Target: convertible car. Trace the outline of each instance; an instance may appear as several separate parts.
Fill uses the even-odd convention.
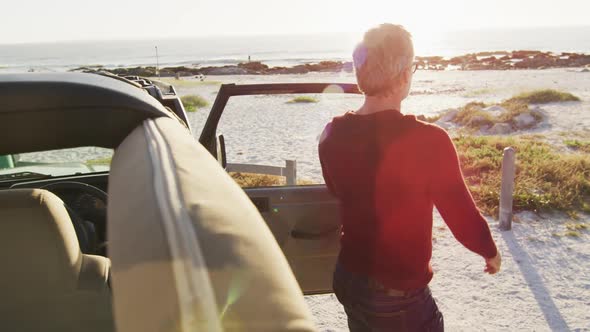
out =
[[[7,331],[113,331],[312,331],[314,327],[302,295],[331,292],[331,274],[339,248],[339,229],[337,205],[324,185],[270,187],[241,189],[226,172],[225,139],[216,129],[228,100],[234,96],[260,94],[321,93],[328,84],[222,85],[198,141],[193,137],[186,114],[174,88],[164,83],[136,77],[122,77],[97,73],[0,75],[0,236],[4,272],[1,277],[0,329]],[[340,85],[343,93],[359,93],[355,86]]]

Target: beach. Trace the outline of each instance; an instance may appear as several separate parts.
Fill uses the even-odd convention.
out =
[[[590,230],[590,215],[584,214],[518,212],[515,217],[512,231],[500,231],[494,216],[486,217],[503,258],[502,272],[492,276],[483,273],[484,260],[460,245],[435,210],[434,217],[432,266],[435,274],[430,286],[444,317],[447,331],[590,331]],[[571,93],[582,101],[531,105],[543,115],[542,121],[533,128],[513,131],[503,137],[528,137],[549,144],[562,153],[574,155],[586,153],[567,147],[566,140],[590,141],[590,73],[584,68],[559,68],[542,70],[474,71],[419,71],[415,74],[410,96],[402,104],[402,113],[418,115],[435,116],[477,101],[492,105],[520,93],[540,89],[554,89]],[[283,166],[286,160],[295,160],[297,164],[297,178],[308,183],[323,183],[317,152],[319,137],[326,123],[333,117],[358,108],[362,102],[362,96],[327,93],[309,96],[308,102],[293,102],[293,95],[235,97],[230,99],[221,119],[217,133],[225,136],[228,162]],[[353,73],[317,73],[274,75],[242,75],[206,76],[203,81],[193,78],[163,78],[174,86],[180,96],[197,95],[207,101],[209,105],[188,114],[194,137],[198,138],[221,84],[302,83],[355,83]],[[319,331],[347,331],[346,315],[333,294],[305,296]],[[52,152],[27,154],[25,159],[31,161],[75,161],[109,157],[111,152],[93,148],[80,148],[73,152],[57,154]],[[477,132],[465,132],[463,127],[440,121],[452,136],[482,134]],[[586,225],[573,236],[567,235],[571,224]]]
[[[499,274],[492,276],[483,273],[484,260],[461,246],[455,239],[439,215],[435,212],[432,263],[435,275],[430,287],[445,318],[447,331],[590,331],[590,257],[589,232],[583,229],[578,236],[562,236],[573,217],[565,214],[522,212],[516,215],[512,231],[501,232],[494,217],[488,217],[489,224],[503,257],[503,268]],[[518,93],[539,89],[556,89],[569,92],[579,97],[582,101],[543,104],[539,107],[545,118],[536,128],[513,132],[504,136],[534,136],[536,140],[549,143],[561,152],[574,154],[582,152],[569,149],[564,142],[569,139],[589,140],[590,126],[590,74],[581,68],[495,71],[419,71],[415,74],[411,95],[402,105],[402,113],[432,116],[474,101],[480,101],[491,104],[500,102]],[[355,95],[324,94],[316,96],[316,103],[289,103],[294,96],[263,97],[259,96],[235,97],[230,100],[221,120],[218,132],[225,135],[229,162],[282,166],[287,158],[297,160],[298,178],[323,183],[317,153],[318,138],[325,124],[333,117],[360,106],[362,99]],[[349,73],[311,73],[303,75],[207,76],[204,82],[184,79],[175,84],[180,95],[198,94],[212,104],[221,83],[245,84],[303,82],[354,83],[354,75]],[[347,331],[346,316],[333,294],[305,297],[320,331]],[[197,139],[208,113],[207,107],[188,114],[194,134]],[[590,216],[579,213],[575,223],[590,224]],[[461,129],[449,126],[450,135],[460,135]]]
[[[571,69],[493,71],[418,71],[415,75],[411,93],[402,105],[402,113],[431,116],[476,101],[491,103],[500,102],[520,92],[546,88],[563,90],[578,96],[583,101],[548,104],[541,107],[547,116],[545,122],[536,129],[513,133],[513,135],[534,134],[544,135],[540,138],[564,149],[564,139],[578,137],[590,132],[590,73],[575,68]],[[301,178],[314,181],[322,181],[317,151],[318,138],[326,123],[333,117],[358,108],[362,102],[362,97],[357,95],[323,94],[315,97],[318,103],[292,104],[287,103],[294,97],[289,95],[271,96],[243,96],[231,98],[220,121],[218,133],[225,135],[229,163],[259,163],[281,166],[287,158],[297,160],[298,173]],[[221,83],[249,84],[268,83],[316,82],[333,83],[354,83],[354,75],[349,73],[311,73],[303,75],[264,75],[210,76],[203,82],[195,80],[166,80],[176,85],[179,95],[196,94],[203,97],[212,105]],[[197,139],[208,114],[210,106],[188,114],[194,134]]]

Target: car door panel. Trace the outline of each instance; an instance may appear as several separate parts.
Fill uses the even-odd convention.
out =
[[[248,195],[257,207],[287,258],[300,285],[305,294],[314,294],[332,292],[332,274],[339,251],[340,225],[338,210],[338,203],[324,185],[314,185],[312,186],[297,186],[254,188],[244,189]]]
[[[244,189],[262,215],[283,251],[304,293],[308,294],[332,292],[332,274],[340,248],[340,222],[337,201],[330,194],[325,185],[313,185],[311,186],[295,186],[250,188]],[[227,163],[225,152],[225,142],[218,131],[218,125],[230,98],[241,96],[265,95],[306,94],[319,94],[329,92],[360,95],[361,93],[356,84],[335,83],[276,83],[254,84],[222,84],[199,137],[199,142],[225,167]]]

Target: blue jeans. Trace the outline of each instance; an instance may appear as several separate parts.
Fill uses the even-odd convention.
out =
[[[376,287],[375,282],[366,277],[353,274],[345,270],[341,265],[337,264],[334,274],[333,288],[336,296],[343,306],[348,317],[348,324],[351,332],[367,331],[374,332],[396,331],[419,332],[444,332],[444,324],[443,317],[436,304],[428,287],[393,296],[391,291],[383,287]]]

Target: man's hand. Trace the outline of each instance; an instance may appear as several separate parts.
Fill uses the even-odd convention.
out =
[[[498,251],[496,256],[492,258],[487,258],[485,259],[486,263],[486,266],[484,270],[485,273],[494,274],[500,271],[501,265],[501,259],[500,252]]]

